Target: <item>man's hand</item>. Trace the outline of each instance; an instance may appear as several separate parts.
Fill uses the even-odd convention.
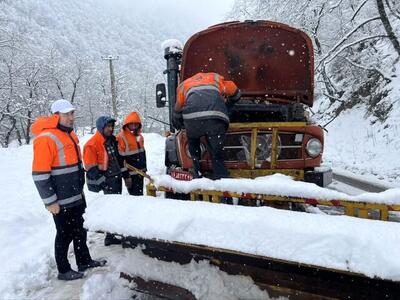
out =
[[[133,183],[132,184],[132,179],[133,178],[129,177],[124,179],[126,188],[129,189],[131,188]]]
[[[54,203],[54,204],[47,206],[47,210],[54,215],[58,214],[60,211],[60,205],[58,203]]]

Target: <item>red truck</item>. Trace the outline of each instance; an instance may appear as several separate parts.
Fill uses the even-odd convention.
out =
[[[324,139],[324,131],[320,126],[311,123],[307,115],[307,107],[313,106],[314,96],[314,61],[312,41],[304,32],[284,24],[267,21],[251,21],[239,22],[235,21],[215,25],[193,35],[182,49],[170,46],[165,49],[164,56],[167,62],[167,90],[165,84],[158,84],[156,89],[157,107],[168,107],[171,122],[176,99],[176,88],[179,83],[199,72],[215,72],[236,83],[242,94],[240,101],[234,106],[230,114],[230,126],[228,130],[224,149],[226,158],[225,162],[231,177],[253,178],[276,173],[282,173],[307,182],[313,182],[321,186],[325,186],[332,182],[332,172],[330,168],[321,168]],[[192,163],[189,152],[185,130],[177,130],[170,124],[170,134],[166,140],[165,164],[167,168],[167,173],[178,179],[190,181]],[[212,170],[210,159],[205,141],[203,141],[201,167],[206,174]]]

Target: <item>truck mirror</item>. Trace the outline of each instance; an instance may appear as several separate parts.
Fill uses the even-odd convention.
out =
[[[156,85],[156,104],[157,108],[161,108],[166,106],[166,88],[164,83],[161,83]]]

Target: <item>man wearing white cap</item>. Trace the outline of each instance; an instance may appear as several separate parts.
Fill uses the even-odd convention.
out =
[[[32,126],[32,133],[36,136],[33,143],[33,158],[32,175],[37,189],[47,210],[52,213],[57,231],[55,241],[55,257],[58,270],[58,280],[75,280],[83,277],[83,273],[86,269],[105,265],[105,260],[97,261],[92,259],[86,244],[87,233],[83,226],[83,216],[86,206],[83,190],[84,182],[84,172],[78,138],[73,131],[75,109],[69,101],[62,99],[54,102],[51,106],[52,116],[38,118]],[[73,242],[76,262],[79,272],[72,270],[68,260],[68,250],[70,242]]]

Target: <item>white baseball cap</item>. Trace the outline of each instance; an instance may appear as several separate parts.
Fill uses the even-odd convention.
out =
[[[53,114],[58,112],[61,113],[67,113],[72,111],[75,110],[75,109],[72,104],[68,101],[64,99],[59,99],[61,100],[56,100],[51,106],[51,110]]]

